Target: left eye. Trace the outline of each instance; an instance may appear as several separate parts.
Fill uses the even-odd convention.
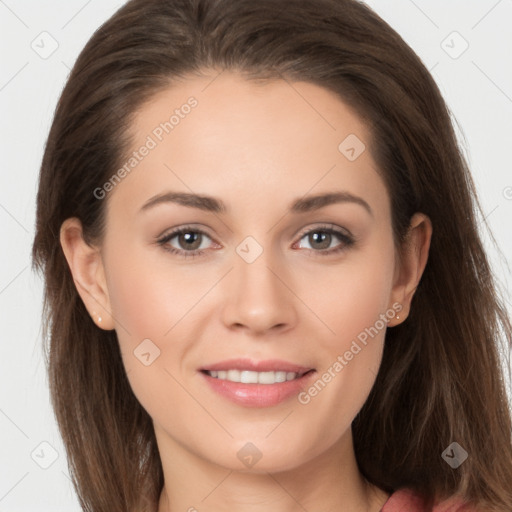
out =
[[[322,250],[326,249],[330,249],[331,242],[333,241],[333,237],[340,239],[346,243],[344,244],[350,244],[350,240],[348,236],[344,235],[344,234],[331,229],[316,229],[310,231],[303,236],[300,240],[306,239],[310,245],[309,249],[318,249]],[[313,244],[313,247],[310,246]]]

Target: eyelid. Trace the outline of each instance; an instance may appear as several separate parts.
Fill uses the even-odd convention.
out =
[[[319,250],[307,249],[316,256],[328,255],[342,251],[355,244],[358,240],[348,229],[339,227],[332,223],[320,223],[320,225],[309,226],[300,231],[295,237],[297,240],[293,245],[300,241],[307,235],[316,231],[325,231],[336,236],[340,239],[342,247],[337,247],[325,250]],[[208,249],[197,249],[189,251],[172,247],[167,249],[165,246],[169,241],[185,232],[194,232],[206,236],[211,239],[213,243],[219,245],[209,233],[205,230],[192,224],[188,224],[169,230],[156,238],[156,243],[169,252],[185,258],[199,256],[208,251]]]
[[[174,236],[184,231],[191,231],[207,235],[210,238],[214,238],[204,229],[194,224],[185,224],[180,226],[166,230],[161,234],[156,237],[157,242],[158,241],[168,237],[169,236]]]
[[[300,239],[307,234],[314,230],[331,229],[336,232],[343,231],[345,235],[356,240],[356,238],[348,229],[339,227],[333,223],[320,223],[319,225],[309,226],[305,227],[294,236]],[[204,234],[213,239],[214,237],[201,227],[199,227],[194,224],[185,224],[185,225],[166,230],[160,235],[156,237],[156,241],[166,238],[170,235],[176,235],[183,231],[189,230]]]
[[[309,226],[300,231],[296,236],[300,239],[312,231],[319,230],[317,231],[324,230],[331,230],[338,234],[342,234],[346,236],[355,240],[355,238],[350,231],[345,228],[341,228],[333,223],[321,223],[318,225],[314,225],[313,227]]]
[[[203,253],[207,249],[196,249],[192,251],[187,251],[180,249],[172,248],[170,249],[166,249],[165,245],[171,240],[177,236],[184,233],[191,232],[197,233],[205,236],[209,238],[215,244],[217,243],[211,235],[207,231],[202,228],[191,224],[181,226],[168,230],[166,230],[163,234],[156,237],[156,244],[164,247],[164,248],[170,252],[182,252],[186,254],[184,255],[192,256],[196,254]]]

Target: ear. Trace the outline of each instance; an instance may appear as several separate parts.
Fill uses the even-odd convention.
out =
[[[395,266],[394,282],[391,297],[391,304],[399,303],[402,307],[398,314],[399,319],[395,318],[389,322],[389,326],[397,325],[406,319],[409,313],[412,299],[419,283],[426,265],[428,257],[432,233],[432,224],[429,217],[422,213],[415,213],[411,218],[408,232],[401,248],[401,257],[397,262]]]
[[[102,258],[99,248],[87,244],[83,237],[82,225],[78,218],[68,218],[62,223],[60,231],[60,242],[66,259],[70,268],[76,288],[85,306],[95,323],[102,329],[110,330],[114,327]]]

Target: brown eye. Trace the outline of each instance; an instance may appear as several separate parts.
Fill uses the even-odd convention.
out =
[[[178,235],[172,238],[177,238],[178,244],[180,248],[184,248],[187,250],[194,250],[198,249],[201,244],[201,240],[202,234],[195,232],[190,231]]]
[[[355,243],[355,239],[346,234],[334,229],[325,227],[327,228],[318,228],[307,232],[303,234],[300,240],[306,239],[310,247],[304,247],[319,255],[328,255],[347,249]],[[331,247],[333,243],[337,239],[342,243],[339,243],[333,247]]]
[[[317,249],[325,249],[329,248],[332,239],[332,235],[324,231],[317,231],[311,232],[308,236],[308,240],[311,246]]]
[[[183,227],[163,236],[157,240],[157,243],[170,253],[181,255],[185,257],[193,257],[202,254],[207,247],[201,247],[202,243],[205,239],[211,239],[205,232],[199,229],[190,227]],[[170,242],[176,239],[173,243]]]

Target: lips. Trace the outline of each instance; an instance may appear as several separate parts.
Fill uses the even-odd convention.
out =
[[[298,365],[287,361],[274,359],[270,360],[257,361],[245,358],[238,358],[223,361],[200,368],[200,371],[225,371],[232,370],[262,372],[278,371],[290,373],[291,372],[295,373],[301,376],[315,368]]]
[[[316,372],[314,368],[276,359],[259,361],[246,358],[235,358],[204,366],[198,370],[210,390],[230,401],[240,406],[249,407],[270,407],[291,399],[305,388],[315,376]]]

